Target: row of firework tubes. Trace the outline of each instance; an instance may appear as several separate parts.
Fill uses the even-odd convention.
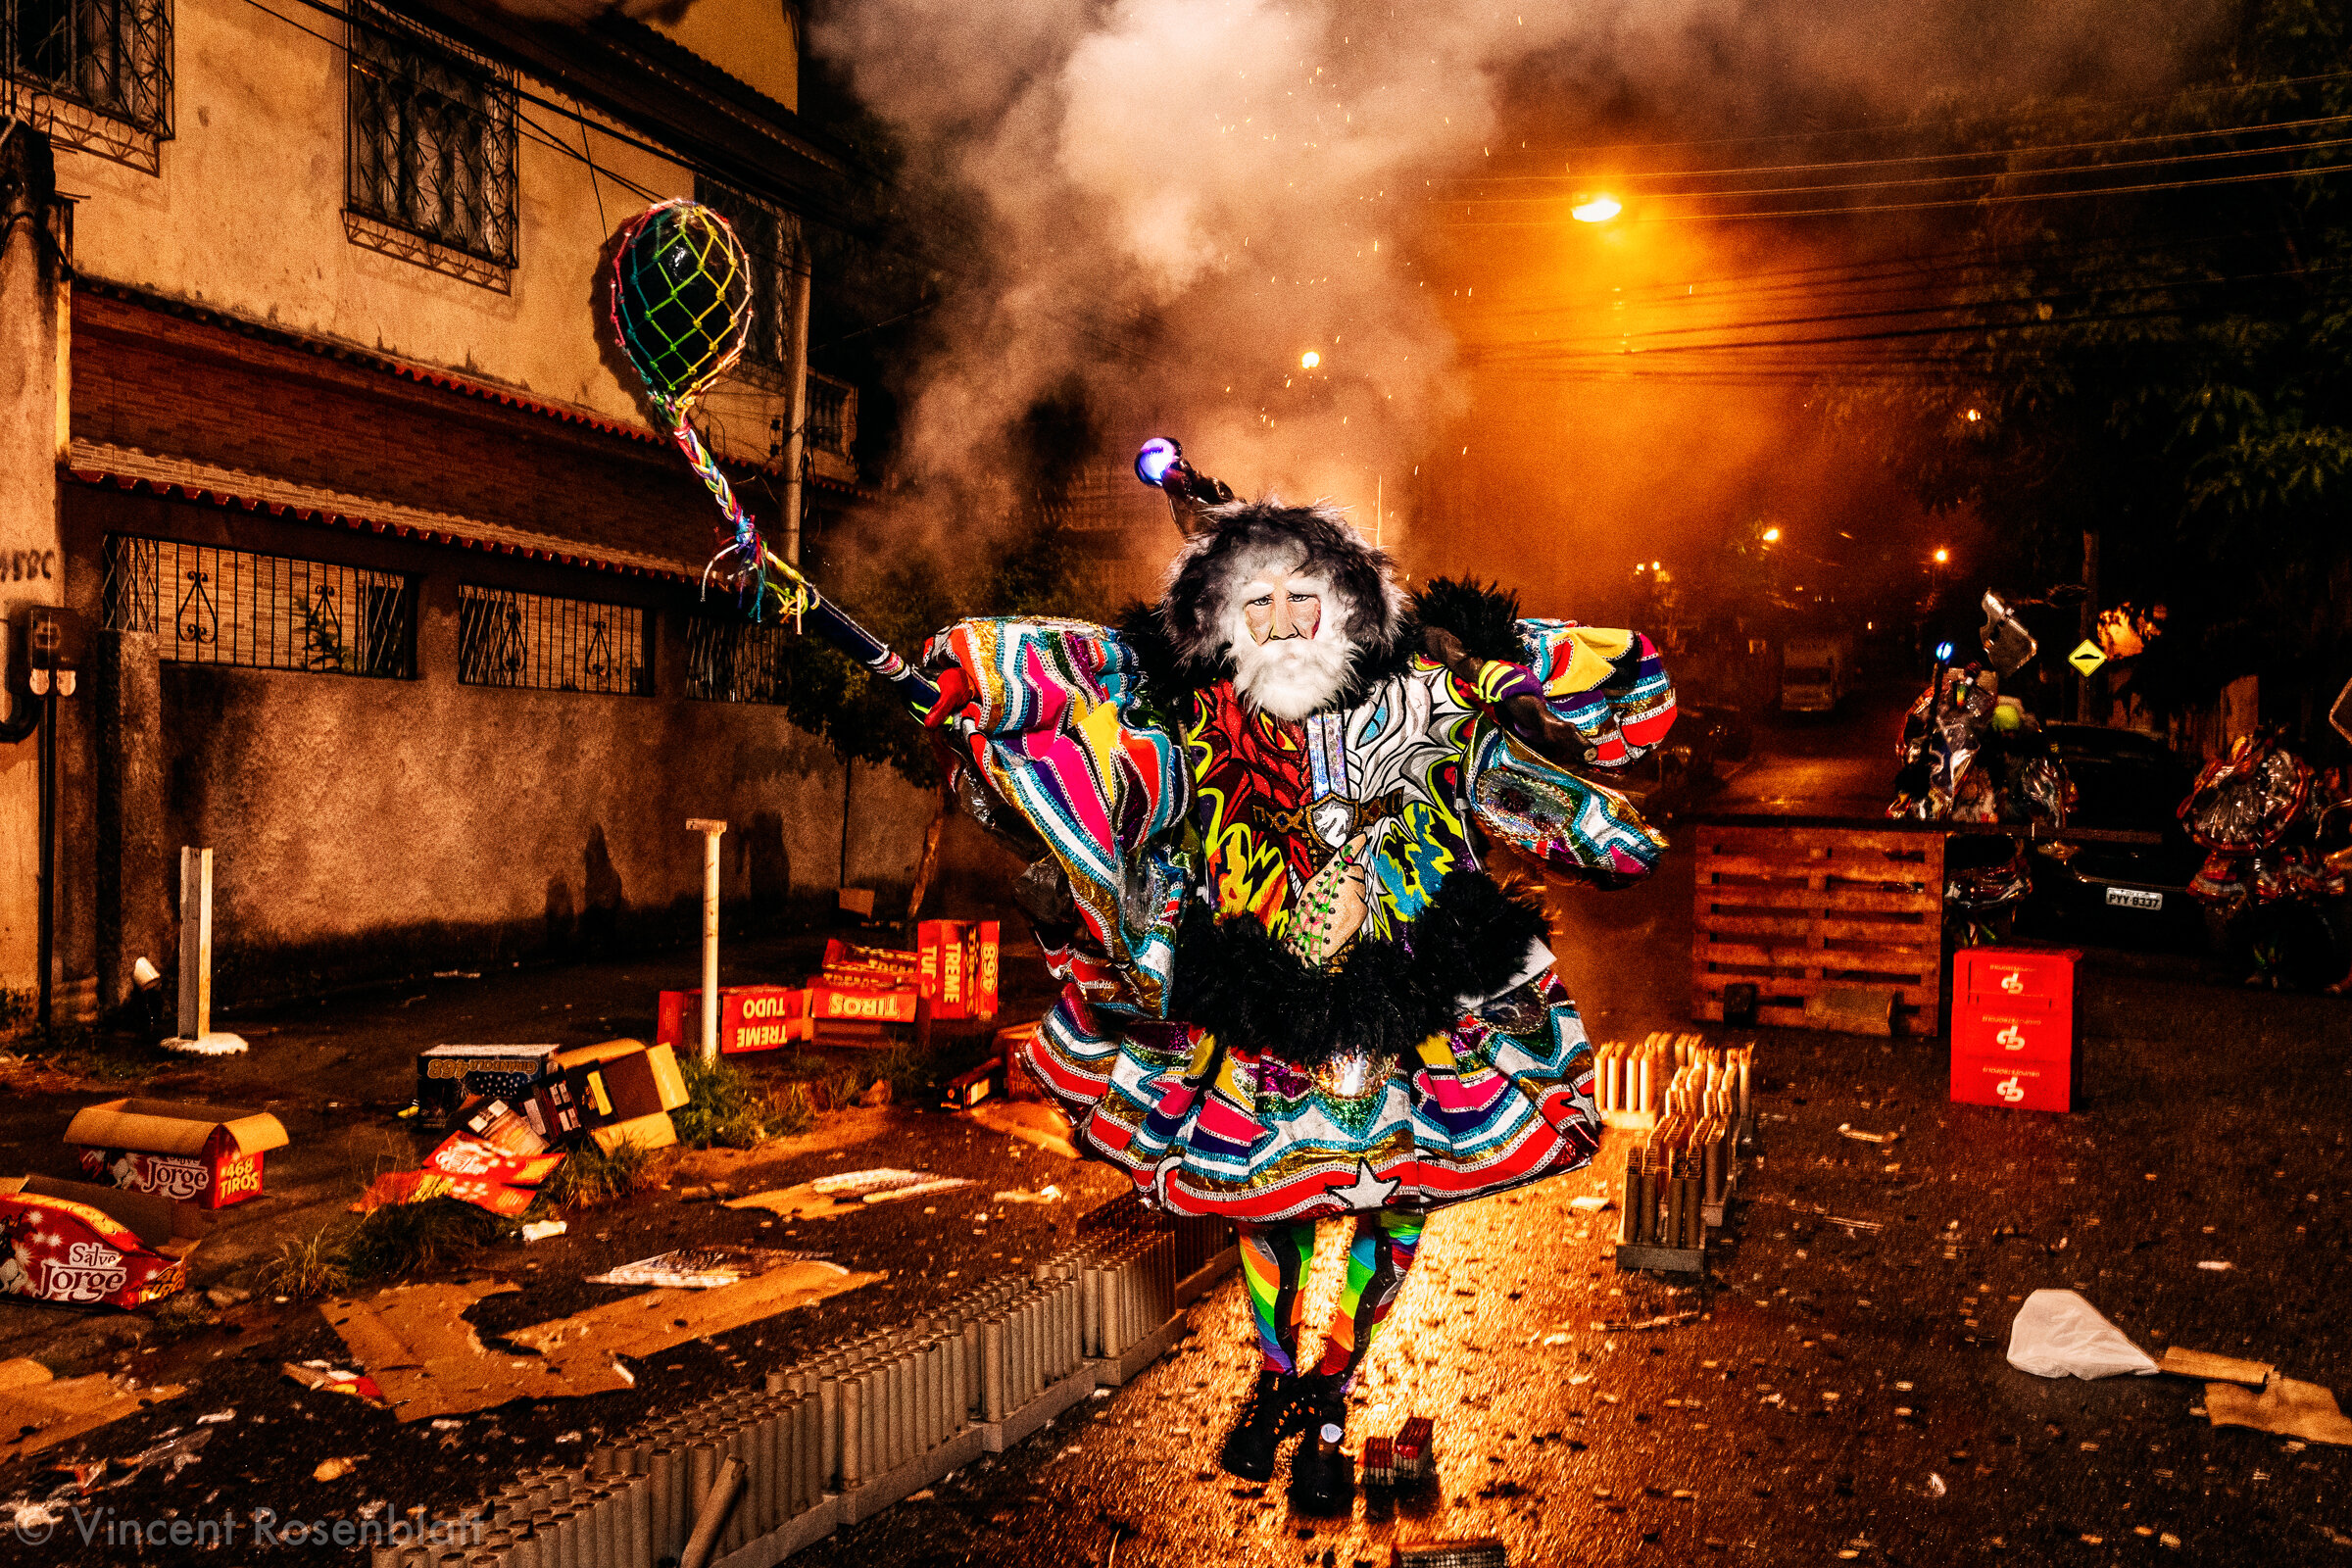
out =
[[[1668,1055],[1671,1072],[1644,1073],[1659,1089],[1655,1125],[1628,1152],[1621,1205],[1623,1245],[1690,1250],[1704,1249],[1709,1208],[1719,1213],[1735,1179],[1738,1139],[1748,1118],[1753,1046],[1719,1048],[1679,1042]]]
[[[703,1568],[840,1495],[851,1495],[934,1451],[977,1423],[1001,1424],[1095,1360],[1114,1360],[1175,1315],[1177,1285],[1231,1244],[1230,1226],[1206,1220],[1159,1221],[1136,1204],[1089,1216],[1079,1243],[1018,1276],[989,1281],[909,1324],[837,1343],[749,1388],[651,1418],[619,1440],[595,1446],[582,1466],[525,1471],[469,1513],[479,1535],[463,1553],[416,1546],[377,1548],[372,1568],[653,1568],[662,1557]],[[716,1493],[726,1515],[698,1532]]]
[[[1707,1047],[1699,1034],[1672,1036],[1663,1031],[1653,1033],[1638,1046],[1621,1043],[1604,1044],[1593,1052],[1593,1099],[1604,1115],[1619,1113],[1664,1115],[1670,1091],[1690,1087],[1694,1068],[1704,1075],[1700,1085],[1708,1092],[1733,1094],[1740,1120],[1748,1116],[1753,1047]]]

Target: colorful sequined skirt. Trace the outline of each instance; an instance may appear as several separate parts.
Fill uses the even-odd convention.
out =
[[[1489,1195],[1587,1165],[1599,1146],[1602,1125],[1592,1096],[1591,1051],[1581,1020],[1555,973],[1547,970],[1465,1013],[1450,1029],[1422,1043],[1409,1058],[1348,1053],[1312,1072],[1231,1044],[1220,1054],[1202,1032],[1188,1025],[1137,1020],[1089,1008],[1072,988],[1019,1052],[1024,1064],[1070,1116],[1080,1140],[1126,1172],[1149,1200],[1176,1212],[1268,1224],[1391,1207],[1425,1210]]]

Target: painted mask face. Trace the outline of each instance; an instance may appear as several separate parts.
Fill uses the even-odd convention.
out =
[[[1346,682],[1355,646],[1346,632],[1348,607],[1323,573],[1305,571],[1295,551],[1246,564],[1227,603],[1227,649],[1236,668],[1235,689],[1252,706],[1283,719],[1298,719],[1336,700]]]
[[[1322,578],[1276,568],[1260,574],[1239,590],[1244,602],[1245,620],[1250,636],[1259,645],[1288,638],[1315,639],[1320,628],[1325,585]]]

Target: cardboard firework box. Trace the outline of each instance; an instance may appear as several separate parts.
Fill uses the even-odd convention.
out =
[[[133,1307],[180,1291],[186,1285],[186,1261],[210,1224],[203,1210],[190,1201],[34,1175],[0,1179],[0,1292],[63,1304]]]
[[[290,1139],[272,1114],[142,1099],[121,1099],[81,1108],[70,1123],[64,1142],[77,1150],[81,1169],[91,1178],[125,1190],[195,1202],[208,1210],[263,1195],[263,1157],[267,1151],[285,1147]]]
[[[820,973],[808,981],[807,1009],[817,1043],[870,1045],[884,1043],[888,1025],[914,1025],[921,1016],[922,998],[919,987],[919,956],[913,952],[851,944],[835,939],[828,941]]]
[[[791,1042],[810,1040],[814,1028],[808,1016],[808,995],[805,988],[765,985],[719,988],[719,1050],[723,1055],[776,1050]],[[675,1049],[700,1049],[701,989],[664,992],[660,994],[656,1044]]]
[[[475,1111],[465,1124],[426,1156],[423,1167],[444,1175],[492,1181],[504,1185],[535,1188],[559,1167],[566,1155],[561,1151],[551,1152],[545,1140],[532,1129],[525,1117],[503,1102],[491,1101]]]
[[[553,1074],[523,1109],[532,1131],[549,1143],[586,1133],[608,1152],[628,1141],[650,1150],[675,1145],[676,1135],[667,1111],[684,1104],[688,1096],[671,1047],[619,1039],[558,1054]]]
[[[416,1100],[421,1113],[454,1122],[468,1099],[500,1099],[516,1104],[533,1095],[550,1079],[560,1048],[553,1044],[519,1045],[449,1045],[433,1046],[418,1054]]]

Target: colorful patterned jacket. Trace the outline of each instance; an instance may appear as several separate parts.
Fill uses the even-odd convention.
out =
[[[1508,699],[1531,696],[1581,744],[1586,771],[1624,766],[1659,743],[1675,717],[1673,690],[1647,638],[1549,619],[1506,619],[1508,648],[1491,628],[1452,668],[1422,653],[1418,626],[1387,659],[1361,668],[1337,705],[1300,721],[1277,720],[1243,704],[1224,673],[1172,667],[1142,616],[1117,629],[1062,619],[974,619],[933,638],[926,662],[957,668],[973,699],[956,727],[974,773],[1040,838],[1067,880],[1074,918],[1040,930],[1054,967],[1094,1008],[1199,1024],[1231,1041],[1309,1065],[1343,1050],[1408,1050],[1476,1002],[1521,979],[1544,920],[1486,874],[1487,840],[1498,840],[1546,869],[1615,885],[1647,873],[1665,844],[1623,795],[1541,755],[1515,731]]]

